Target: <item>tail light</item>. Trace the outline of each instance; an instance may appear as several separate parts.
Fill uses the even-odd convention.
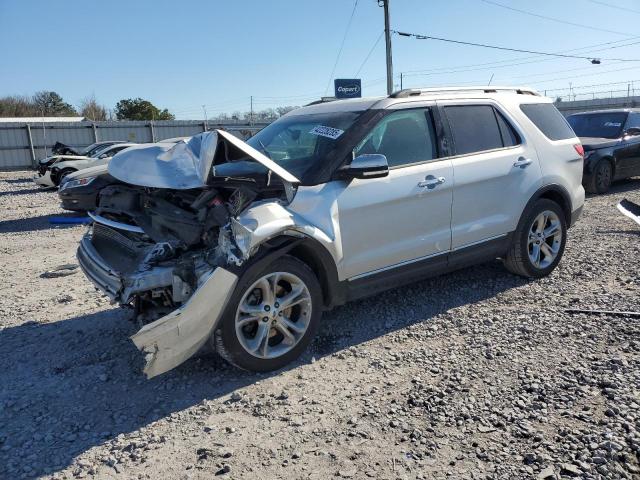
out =
[[[584,150],[583,146],[579,143],[572,146],[574,147],[574,148],[579,155],[584,158]]]

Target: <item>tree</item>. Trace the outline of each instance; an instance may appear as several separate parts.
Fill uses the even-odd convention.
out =
[[[38,115],[49,116],[74,116],[78,114],[70,104],[66,103],[58,93],[51,91],[41,91],[34,94],[32,98],[32,102],[36,110]]]
[[[80,101],[80,105],[79,103],[80,115],[89,119],[93,121],[102,121],[107,119],[107,113],[106,108],[102,105],[98,104],[94,94],[93,94]]]
[[[278,116],[282,116],[291,111],[300,107],[292,106],[285,106],[283,107],[278,107],[275,109],[277,113]]]
[[[148,101],[141,98],[137,98],[135,99],[126,99],[120,100],[116,105],[115,111],[117,120],[172,120],[176,117],[167,110],[168,109],[161,110]]]
[[[42,113],[38,113],[35,108],[30,97],[14,95],[15,96],[7,96],[0,99],[0,117],[21,117],[38,116]]]

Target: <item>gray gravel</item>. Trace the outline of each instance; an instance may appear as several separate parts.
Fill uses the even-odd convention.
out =
[[[0,478],[284,478],[475,479],[640,478],[640,319],[565,313],[566,307],[640,311],[640,227],[616,212],[615,205],[623,196],[640,203],[640,179],[617,184],[610,194],[588,198],[583,219],[570,233],[565,257],[554,275],[532,282],[507,274],[498,261],[387,292],[328,312],[312,349],[288,369],[265,376],[235,370],[213,355],[205,353],[162,377],[148,380],[141,375],[139,354],[127,337],[136,331],[126,312],[108,305],[79,273],[66,276],[40,275],[75,261],[74,252],[84,227],[51,227],[47,216],[60,213],[55,192],[37,190],[29,181],[29,171],[0,174]]]

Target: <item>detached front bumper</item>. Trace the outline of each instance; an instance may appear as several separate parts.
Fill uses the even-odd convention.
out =
[[[39,175],[34,177],[33,180],[37,185],[48,187],[54,187],[56,186],[53,181],[51,177],[51,173],[49,169],[48,169],[43,173],[45,174]]]
[[[214,330],[235,288],[238,279],[236,275],[225,269],[218,267],[200,277],[196,290],[189,299],[177,309],[153,322],[146,325],[131,337],[137,348],[145,354],[145,364],[144,373],[150,378],[175,368],[196,353],[206,342]],[[126,275],[120,273],[106,262],[91,243],[91,237],[88,233],[82,240],[78,249],[77,256],[81,269],[93,284],[113,301],[125,303],[137,293],[158,287],[171,285],[173,280],[173,269],[169,267],[158,267],[142,272]]]

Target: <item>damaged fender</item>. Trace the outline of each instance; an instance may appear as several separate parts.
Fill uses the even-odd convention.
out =
[[[130,338],[139,350],[145,353],[145,365],[144,372],[148,379],[171,370],[185,361],[198,351],[205,343],[212,333],[230,298],[235,288],[238,278],[235,274],[222,268],[216,268],[207,278],[184,305],[165,316],[145,326]]]

